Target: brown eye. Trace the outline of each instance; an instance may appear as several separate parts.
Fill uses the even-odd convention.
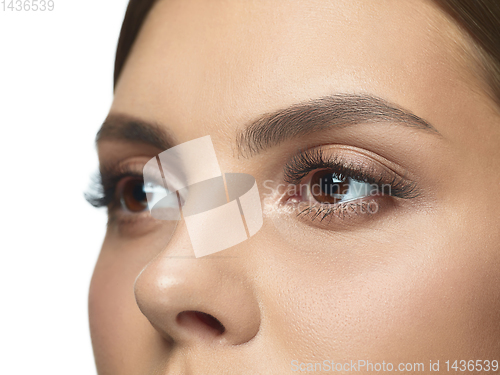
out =
[[[135,212],[135,213],[143,211],[147,208],[147,199],[146,194],[144,190],[144,184],[143,179],[135,177],[126,177],[120,181],[117,188],[118,198],[119,198],[123,208],[131,212]]]
[[[349,189],[349,178],[333,173],[327,170],[323,170],[315,173],[312,177],[309,186],[310,191],[315,200],[322,203],[334,204],[342,200],[343,196],[345,196]]]

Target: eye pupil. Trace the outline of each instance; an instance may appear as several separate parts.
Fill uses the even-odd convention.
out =
[[[146,194],[144,191],[144,187],[143,185],[135,184],[132,191],[132,195],[134,199],[140,202],[144,201],[148,198],[146,198]]]
[[[146,193],[144,190],[144,183],[141,179],[133,177],[128,177],[123,180],[120,184],[118,191],[120,195],[120,200],[124,208],[129,211],[134,212],[141,212],[147,208],[147,200]]]
[[[334,194],[338,194],[338,193],[340,189],[338,181],[333,175],[332,173],[329,173],[324,175],[320,178],[319,183],[321,187],[322,192],[329,195]]]
[[[344,195],[347,193],[349,186],[349,179],[334,173],[327,171],[321,171],[313,174],[310,184],[310,191],[315,200],[321,203],[338,203],[341,199],[340,195]]]

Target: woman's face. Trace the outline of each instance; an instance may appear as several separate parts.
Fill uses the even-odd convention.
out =
[[[168,0],[155,5],[142,28],[118,82],[109,117],[97,145],[102,169],[117,174],[140,174],[145,163],[163,150],[166,139],[175,145],[210,135],[222,171],[248,173],[256,179],[262,201],[263,226],[255,235],[240,244],[206,257],[195,258],[184,220],[172,225],[151,218],[148,211],[132,210],[111,204],[109,228],[91,282],[89,304],[91,334],[99,374],[285,374],[312,368],[307,363],[363,361],[391,365],[423,363],[425,373],[439,359],[441,371],[446,371],[446,360],[500,360],[500,116],[477,74],[467,40],[431,1],[224,1]],[[355,180],[390,184],[390,188],[368,197],[358,196],[348,208],[341,199],[331,199],[331,182],[337,169],[345,187]],[[320,186],[319,193],[306,189],[290,193],[290,186],[311,186],[315,180]],[[157,123],[158,129],[147,132],[147,123]],[[194,311],[211,315],[216,321]],[[370,372],[365,366],[357,371]]]

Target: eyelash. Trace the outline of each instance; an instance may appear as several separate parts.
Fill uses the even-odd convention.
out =
[[[97,208],[106,207],[110,210],[117,208],[122,205],[116,197],[117,186],[122,179],[129,177],[131,177],[143,180],[143,176],[142,173],[131,171],[122,171],[118,172],[111,170],[104,170],[92,177],[90,186],[87,192],[84,193],[85,198],[89,204]]]
[[[291,185],[298,185],[312,172],[318,172],[322,170],[329,171],[338,176],[342,176],[357,181],[379,186],[384,195],[383,187],[390,187],[390,196],[405,199],[409,199],[419,196],[415,183],[404,178],[393,172],[384,171],[382,174],[373,167],[366,168],[339,154],[331,156],[326,154],[322,148],[316,148],[303,151],[291,158],[284,168],[284,181]],[[123,169],[119,171],[111,169],[103,169],[92,178],[90,187],[84,195],[86,200],[95,208],[108,207],[108,216],[122,208],[121,201],[116,195],[118,185],[122,179],[133,177],[139,180],[143,180],[143,175],[139,171]],[[349,208],[355,206],[355,200],[330,204],[320,203],[309,206],[305,209],[300,211],[297,216],[311,214],[312,221],[319,217],[321,222],[327,217],[334,214],[343,220]],[[138,215],[130,212],[129,216]],[[110,217],[110,222],[115,219]]]
[[[307,176],[312,172],[318,172],[322,170],[330,172],[334,175],[373,185],[379,187],[382,194],[391,196],[396,198],[409,199],[417,197],[419,194],[415,183],[404,178],[393,172],[383,171],[382,173],[374,167],[365,168],[359,165],[339,154],[331,156],[325,154],[324,150],[320,148],[316,148],[303,151],[293,157],[284,167],[284,181],[291,185],[299,185],[303,180]],[[321,217],[320,221],[331,215],[336,214],[339,218],[344,219],[346,213],[350,208],[366,204],[366,202],[347,201],[332,204],[318,203],[307,207],[299,212],[297,216],[301,215],[306,216],[312,213],[310,218],[313,222],[316,218]],[[386,194],[388,186],[390,194]]]
[[[406,199],[416,197],[416,185],[412,182],[406,180],[395,173],[386,172],[377,176],[375,168],[366,169],[344,158],[340,155],[335,155],[332,157],[325,156],[324,150],[319,148],[304,151],[292,158],[284,167],[285,181],[290,184],[297,184],[312,171],[321,170],[330,170],[336,174],[351,178],[356,181],[363,182],[380,186],[389,185],[393,196]]]

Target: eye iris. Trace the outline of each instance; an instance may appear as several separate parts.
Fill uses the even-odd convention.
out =
[[[321,171],[314,174],[311,180],[310,187],[311,193],[315,200],[321,203],[337,203],[342,199],[342,195],[346,194],[349,188],[349,179],[347,178],[328,171]]]
[[[144,190],[144,184],[142,180],[137,178],[127,178],[122,181],[120,192],[120,199],[125,209],[132,212],[140,212],[147,208],[147,199],[146,194]]]

